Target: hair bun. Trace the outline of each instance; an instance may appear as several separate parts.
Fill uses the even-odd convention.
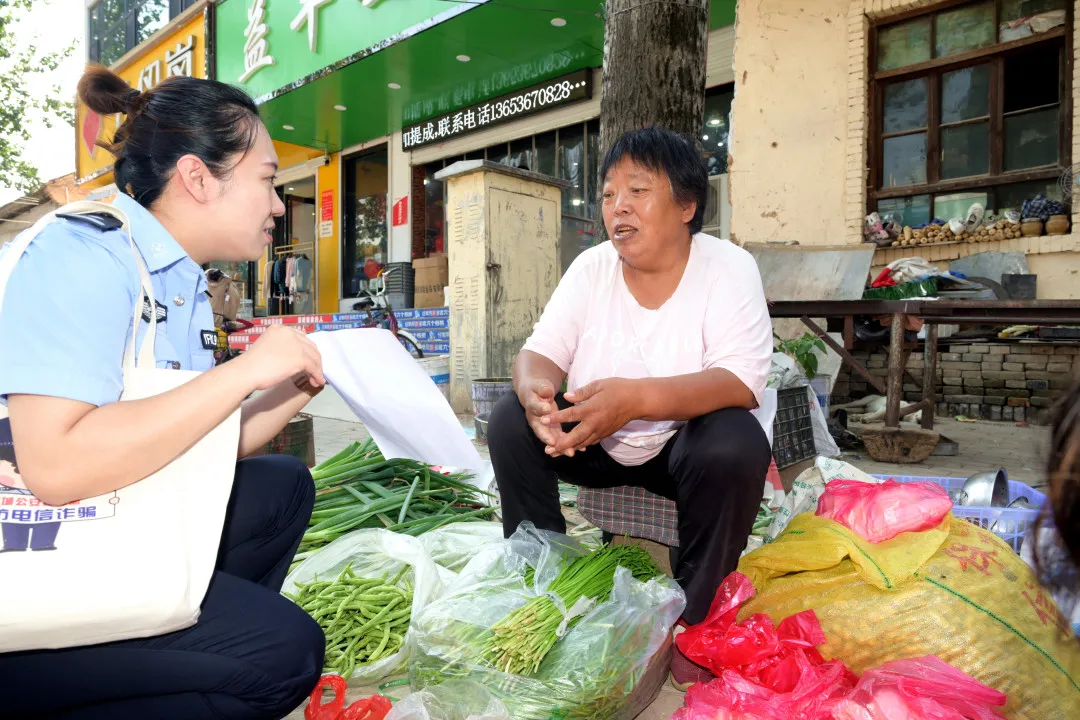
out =
[[[127,114],[143,94],[129,86],[127,82],[111,71],[99,65],[93,65],[88,68],[80,80],[78,86],[78,97],[90,109],[102,115],[121,113]]]

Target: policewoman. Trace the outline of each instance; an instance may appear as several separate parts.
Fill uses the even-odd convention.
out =
[[[320,354],[308,338],[282,326],[274,327],[237,360],[214,368],[215,332],[202,263],[259,259],[284,208],[275,191],[276,154],[253,101],[240,90],[212,81],[176,76],[141,94],[105,68],[90,68],[79,84],[79,97],[93,112],[127,116],[110,145],[118,194],[113,205],[129,218],[131,237],[150,274],[156,306],[145,306],[137,261],[120,223],[108,213],[57,218],[35,237],[10,276],[0,317],[0,399],[6,400],[21,481],[41,502],[56,506],[126,488],[165,467],[241,408],[239,458],[247,457],[274,437],[324,384]],[[311,513],[315,493],[308,469],[297,459],[272,456],[238,460],[216,567],[196,626],[155,637],[65,649],[0,653],[0,717],[146,719],[281,718],[299,706],[319,680],[325,641],[318,626],[279,592]],[[144,303],[138,337],[155,322],[157,367],[203,372],[175,389],[145,399],[119,402],[124,355],[139,302]],[[37,550],[20,546],[0,558]],[[17,579],[0,575],[0,587]]]

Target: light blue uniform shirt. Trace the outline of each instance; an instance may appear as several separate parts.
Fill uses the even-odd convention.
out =
[[[59,218],[46,227],[28,247],[8,283],[0,319],[0,401],[10,394],[31,394],[67,398],[99,406],[119,400],[122,389],[122,360],[131,331],[136,299],[143,305],[137,263],[123,230],[104,231],[85,223]],[[214,367],[214,326],[205,274],[150,212],[122,192],[113,204],[128,216],[134,241],[150,273],[157,304],[156,363],[158,368],[204,371]],[[137,350],[148,327],[145,310],[138,327]]]

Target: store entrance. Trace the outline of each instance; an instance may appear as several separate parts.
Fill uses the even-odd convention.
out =
[[[268,315],[312,315],[317,304],[315,278],[315,245],[317,229],[315,200],[316,188],[315,177],[311,177],[288,182],[276,188],[286,209],[285,214],[276,220],[267,268],[268,284]]]

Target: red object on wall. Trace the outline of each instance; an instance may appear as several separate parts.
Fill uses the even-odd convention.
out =
[[[408,220],[408,196],[404,196],[395,202],[393,206],[392,217],[392,226],[397,227],[406,225]]]
[[[87,149],[91,156],[95,153],[96,141],[98,137],[102,123],[102,119],[99,114],[88,109],[83,121],[82,134],[82,138]]]
[[[321,194],[321,213],[320,220],[325,222],[333,220],[333,190],[324,190]]]

